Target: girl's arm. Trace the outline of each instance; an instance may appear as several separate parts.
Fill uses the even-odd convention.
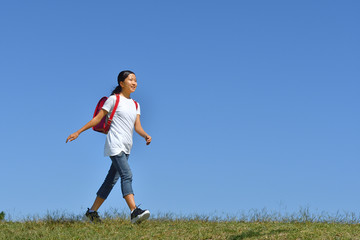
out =
[[[66,141],[66,144],[69,140],[70,142],[76,139],[80,134],[81,133],[92,127],[96,126],[101,120],[108,112],[106,110],[102,109],[101,109],[97,115],[90,121],[80,129],[76,132],[70,135],[69,136]]]
[[[144,137],[146,141],[146,145],[149,145],[150,144],[152,140],[151,136],[148,135],[143,129],[141,125],[140,119],[140,115],[138,114],[136,118],[135,125],[135,130],[140,136]]]

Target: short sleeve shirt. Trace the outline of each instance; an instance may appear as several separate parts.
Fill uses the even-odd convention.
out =
[[[108,133],[106,139],[104,150],[104,156],[115,156],[123,152],[126,154],[130,154],[133,142],[133,133],[135,121],[138,114],[140,115],[140,104],[138,104],[137,110],[134,100],[130,99],[120,96],[120,101],[115,113]],[[116,95],[111,95],[103,105],[103,109],[107,111],[109,117],[115,105],[116,99]]]

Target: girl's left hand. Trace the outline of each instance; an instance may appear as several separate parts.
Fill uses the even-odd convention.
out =
[[[151,136],[147,135],[145,138],[146,142],[146,145],[149,145],[150,144],[152,140]]]
[[[66,141],[67,142],[65,143],[70,142],[76,139],[79,135],[79,134],[80,133],[76,132],[70,135],[69,136]]]

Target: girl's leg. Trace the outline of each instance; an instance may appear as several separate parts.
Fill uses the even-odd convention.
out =
[[[105,179],[103,183],[99,189],[97,193],[97,196],[91,208],[91,210],[97,211],[103,203],[110,193],[112,189],[118,180],[120,176],[120,175],[117,171],[114,165],[112,164]]]
[[[93,204],[93,205],[90,210],[96,211],[98,210],[105,200],[106,199],[101,198],[98,196],[97,196]]]
[[[134,198],[134,194],[132,188],[132,175],[131,170],[128,163],[128,159],[129,155],[127,154],[122,153],[117,156],[111,157],[112,160],[114,165],[118,171],[121,177],[121,187],[123,196],[128,206],[131,211],[131,222],[134,223],[138,223],[147,219],[150,217],[150,212],[147,210],[143,210],[139,208],[136,207]]]
[[[136,208],[136,206],[134,198],[134,194],[129,194],[123,198],[125,199],[125,200],[131,212],[132,211]]]
[[[128,163],[128,159],[129,155],[124,153],[125,152],[121,152],[120,154],[116,156],[112,156],[111,158],[113,162],[113,165],[116,169],[120,175],[121,179],[121,188],[123,196],[131,211],[135,209],[136,208],[132,186],[132,173],[130,167]]]

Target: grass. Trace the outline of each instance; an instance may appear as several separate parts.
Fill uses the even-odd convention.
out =
[[[228,217],[224,219],[214,216],[176,216],[172,214],[161,214],[139,225],[131,224],[127,214],[115,211],[104,213],[102,224],[94,224],[83,220],[83,216],[70,215],[57,212],[52,212],[41,218],[29,218],[22,221],[0,221],[0,239],[227,239],[231,240],[240,239],[360,239],[360,229],[359,218],[354,214],[336,214],[332,216],[327,214],[317,215],[311,215],[307,209],[301,209],[297,214],[282,215],[277,213],[269,213],[265,210],[249,212],[247,215],[243,214],[236,217]]]

